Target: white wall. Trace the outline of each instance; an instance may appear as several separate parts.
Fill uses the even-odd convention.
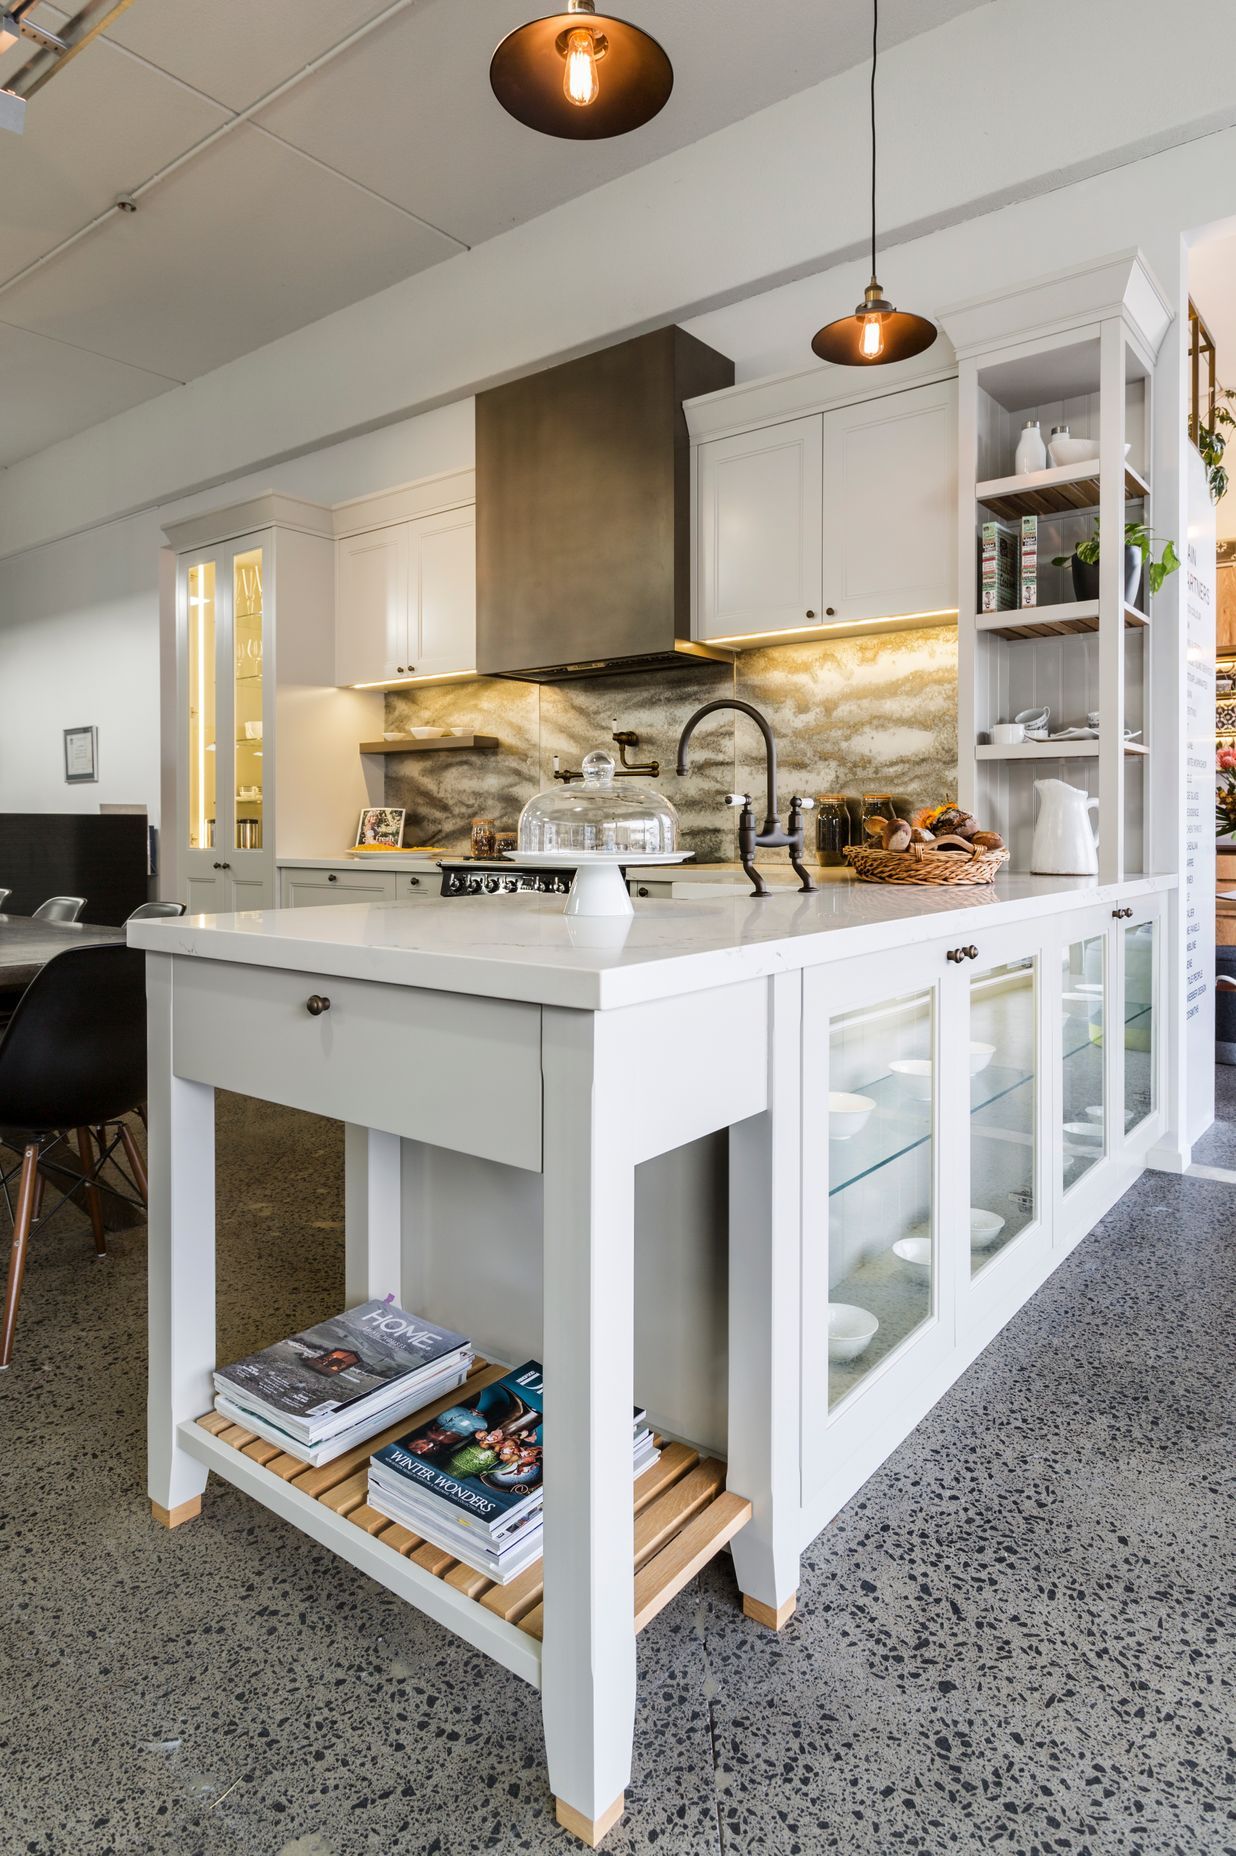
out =
[[[3,725],[0,729],[0,811],[94,812],[101,802],[145,805],[154,824],[159,822],[160,778],[159,698],[160,534],[156,514],[148,512],[0,562],[0,693],[3,699]],[[99,728],[99,782],[69,786],[64,779],[62,729],[87,725]]]

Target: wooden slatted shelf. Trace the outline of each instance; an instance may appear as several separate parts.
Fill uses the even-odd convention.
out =
[[[978,482],[975,490],[976,500],[996,515],[1009,520],[1029,514],[1047,516],[1095,508],[1099,505],[1100,492],[1098,459],[1079,464],[1053,467],[1043,471]],[[1149,497],[1149,486],[1139,472],[1126,462],[1124,469],[1125,494],[1129,500],[1143,500]]]
[[[368,1537],[394,1561],[404,1560],[539,1645],[544,1623],[542,1564],[539,1560],[502,1586],[368,1506],[368,1464],[371,1455],[457,1401],[458,1388],[316,1470],[212,1410],[196,1420],[196,1428],[238,1455],[274,1484],[285,1484]],[[672,1441],[633,1485],[635,1521],[634,1608],[636,1631],[651,1621],[732,1538],[751,1517],[751,1502],[725,1490],[725,1464],[682,1443]],[[468,1378],[469,1391],[476,1391],[500,1378],[507,1369],[477,1359]],[[263,1499],[261,1487],[247,1474],[242,1484]],[[213,1455],[209,1465],[227,1476],[227,1466]],[[281,1513],[283,1504],[273,1498],[268,1504]]]
[[[1063,602],[1057,604],[976,614],[975,625],[979,632],[1012,641],[1098,632],[1099,626],[1099,602],[1095,600]],[[1127,604],[1123,608],[1125,628],[1132,630],[1146,627],[1149,622],[1147,615],[1134,606]]]

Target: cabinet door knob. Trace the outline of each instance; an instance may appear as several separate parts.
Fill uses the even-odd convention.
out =
[[[309,1014],[316,1017],[330,1010],[331,1002],[329,997],[313,993],[306,1002],[306,1008]]]
[[[421,880],[418,876],[411,876],[409,879],[410,886],[415,887],[420,886]]]
[[[814,609],[807,609],[805,615],[808,620],[813,620],[816,616]]]
[[[825,616],[830,617],[830,618],[835,616],[835,608],[828,606],[825,610]]]
[[[213,862],[212,867],[215,871],[219,871],[222,867],[221,863],[217,860]]]
[[[334,883],[338,880],[336,872],[329,872],[327,879],[329,883]]]
[[[960,963],[965,957],[965,950],[961,948],[957,948],[947,950],[946,958],[949,963]]]
[[[978,959],[978,947],[972,944],[963,949],[966,958],[973,960]]]
[[[642,898],[647,898],[649,893],[647,886],[643,885],[639,885],[637,888],[637,895]]]

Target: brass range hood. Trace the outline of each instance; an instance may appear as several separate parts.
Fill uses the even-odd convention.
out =
[[[482,674],[541,682],[733,662],[730,653],[693,643],[690,637],[690,454],[683,400],[734,384],[733,362],[677,327],[670,326],[477,395],[477,670]]]

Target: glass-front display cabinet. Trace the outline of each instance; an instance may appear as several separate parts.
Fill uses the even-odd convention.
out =
[[[182,838],[187,903],[192,912],[222,912],[273,903],[274,867],[267,820],[267,759],[271,746],[271,720],[267,586],[270,551],[268,537],[259,536],[180,558],[178,578],[184,759]]]
[[[1106,922],[1093,916],[1081,919],[1065,939],[1059,953],[1061,1061],[1060,1094],[1060,1186],[1065,1198],[1093,1173],[1110,1150],[1108,1130],[1108,1028],[1110,989],[1109,933]]]
[[[1160,953],[1160,923],[1154,912],[1132,910],[1121,928],[1121,1003],[1123,1038],[1122,1071],[1122,1108],[1124,1136],[1132,1135],[1157,1114],[1159,1107],[1159,1030],[1157,1009]]]

